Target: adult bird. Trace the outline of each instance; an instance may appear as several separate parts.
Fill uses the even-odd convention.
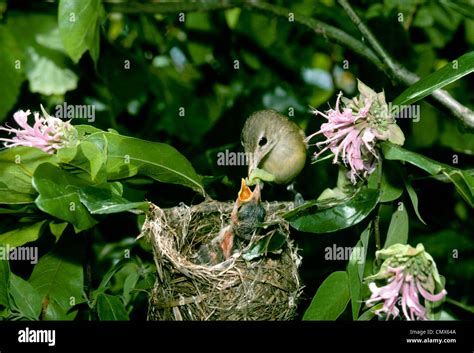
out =
[[[274,110],[262,110],[254,113],[249,117],[244,125],[242,132],[242,141],[248,160],[248,185],[254,185],[261,181],[273,182],[277,184],[288,184],[299,174],[305,165],[307,148],[304,132],[297,124],[291,121],[286,117]]]

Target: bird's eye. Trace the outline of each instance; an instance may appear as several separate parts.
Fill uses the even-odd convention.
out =
[[[267,138],[263,136],[264,137],[261,137],[258,143],[261,147],[267,144]]]

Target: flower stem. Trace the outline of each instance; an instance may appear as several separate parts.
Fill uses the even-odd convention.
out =
[[[374,219],[374,233],[375,239],[376,251],[381,250],[381,242],[380,231],[379,222],[380,218],[379,216],[380,208],[380,204],[378,204],[377,207],[377,214]],[[380,259],[376,258],[376,263],[378,267],[379,265],[380,267],[381,263]]]
[[[474,306],[469,306],[465,304],[455,300],[448,297],[446,297],[446,301],[449,303],[454,305],[462,309],[471,313],[474,313]]]

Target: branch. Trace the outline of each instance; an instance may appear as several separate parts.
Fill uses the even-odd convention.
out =
[[[294,21],[307,27],[314,31],[316,34],[321,35],[339,44],[348,48],[371,61],[379,69],[386,74],[386,68],[373,51],[360,41],[347,33],[335,27],[313,18],[298,14],[294,14]],[[247,0],[243,5],[248,9],[254,9],[266,13],[270,13],[288,20],[289,16],[292,12],[288,9],[278,6],[259,1]]]
[[[265,13],[269,13],[287,20],[292,12],[285,8],[263,2],[252,0],[245,0],[244,2],[225,0],[214,2],[201,1],[193,2],[177,2],[169,3],[165,2],[133,3],[111,0],[103,0],[104,5],[108,11],[112,12],[127,13],[148,13],[152,14],[161,13],[186,12],[219,10],[232,8],[237,6],[241,6],[245,9],[249,10],[253,9]],[[370,61],[380,70],[386,74],[388,73],[384,64],[379,59],[375,53],[362,42],[338,28],[312,18],[298,14],[294,14],[294,21],[309,28],[319,35],[325,36],[324,37],[350,49]]]
[[[340,5],[342,6],[352,21],[367,40],[385,64],[390,70],[392,74],[399,70],[399,66],[390,58],[388,54],[369,30],[360,19],[352,8],[346,0],[339,0]]]
[[[446,301],[462,309],[474,314],[474,306],[470,306],[460,302],[448,297],[446,297]]]
[[[376,251],[378,251],[382,249],[381,242],[380,231],[380,227],[379,223],[380,219],[379,212],[380,214],[380,203],[377,205],[378,209],[376,217],[375,215],[374,224],[374,232],[376,247]],[[380,265],[380,259],[377,259],[376,262],[379,267]]]
[[[420,80],[419,76],[411,72],[398,63],[388,54],[368,28],[361,20],[347,1],[348,0],[338,0],[340,5],[342,6],[352,21],[356,26],[382,60],[388,69],[390,77],[391,77],[406,85],[411,85]],[[446,91],[441,89],[438,89],[432,93],[433,98],[452,113],[457,118],[469,128],[474,130],[474,112],[459,102]]]
[[[101,0],[107,10],[111,12],[126,13],[149,13],[153,14],[160,13],[172,13],[206,11],[219,10],[231,8],[238,6],[240,6],[238,2],[234,1],[226,0],[212,1],[212,2],[204,0],[193,2],[183,1],[185,2],[168,2],[152,0],[151,2],[144,3],[115,0]]]
[[[299,14],[294,14],[294,21],[311,29],[317,34],[322,36],[351,50],[372,62],[375,66],[393,80],[409,86],[418,81],[420,77],[408,70],[393,59],[383,48],[375,37],[360,19],[346,0],[338,0],[340,4],[368,42],[372,46],[373,50],[354,37],[339,29],[324,22]],[[256,0],[235,1],[231,0],[208,1],[204,0],[192,2],[163,2],[155,0],[145,3],[131,2],[116,0],[103,0],[104,5],[109,12],[135,13],[162,13],[207,11],[227,9],[240,6],[248,10],[255,10],[289,20],[289,16],[292,12],[288,9]],[[433,100],[438,103],[466,125],[470,129],[474,129],[474,112],[460,103],[446,91],[439,89],[432,93]]]

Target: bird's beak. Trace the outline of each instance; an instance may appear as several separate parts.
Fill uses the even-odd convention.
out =
[[[258,153],[250,153],[250,155],[248,157],[248,175],[249,177],[252,173],[258,166],[261,160],[261,158],[256,154]]]
[[[248,176],[250,176],[255,169],[257,169],[262,160],[270,153],[275,146],[277,142],[273,142],[270,146],[268,146],[264,153],[261,153],[261,151],[257,152],[250,153],[248,157]]]
[[[260,200],[260,187],[257,183],[257,185],[253,192],[246,183],[245,179],[241,178],[241,187],[238,193],[238,196],[234,204],[233,209],[231,213],[231,217],[233,224],[238,224],[238,210],[241,205],[250,202],[254,200],[258,203]]]
[[[263,185],[261,181],[259,181],[255,187],[253,193],[253,199],[257,204],[260,203],[261,199],[261,188]]]
[[[246,185],[245,179],[242,179],[241,184],[241,188],[238,194],[238,202],[241,204],[249,202],[252,202],[259,203],[261,199],[261,187],[260,182],[258,182],[253,191]]]
[[[250,201],[252,198],[253,194],[251,190],[246,184],[245,179],[242,179],[241,182],[241,188],[239,192],[238,193],[238,201],[242,203],[244,203]]]

